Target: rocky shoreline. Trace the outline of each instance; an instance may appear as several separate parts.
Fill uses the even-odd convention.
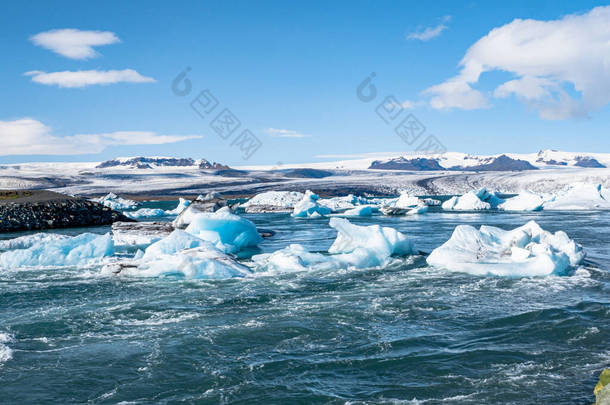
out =
[[[63,228],[108,225],[118,221],[129,222],[133,221],[122,214],[100,204],[82,198],[72,197],[45,190],[38,190],[34,191],[0,191],[0,232],[9,232]]]

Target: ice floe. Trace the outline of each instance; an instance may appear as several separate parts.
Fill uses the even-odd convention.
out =
[[[469,273],[475,275],[489,275],[522,277],[533,276],[564,275],[570,267],[579,265],[583,260],[585,255],[582,247],[568,237],[566,233],[562,231],[552,233],[544,230],[533,220],[524,225],[509,231],[494,227],[482,225],[479,230],[469,225],[461,225],[456,227],[450,239],[442,245],[431,252],[426,261],[431,265],[453,271]]]
[[[183,230],[175,230],[168,236],[152,244],[142,253],[136,255],[133,260],[106,264],[102,270],[104,274],[117,273],[126,276],[149,277],[174,276],[197,279],[223,279],[235,277],[242,277],[250,273],[249,269],[237,262],[234,258],[220,250],[210,242]]]
[[[179,201],[177,207],[172,210],[167,210],[166,213],[168,215],[178,215],[182,213],[190,204],[191,202],[188,200],[183,198],[179,198]]]
[[[262,239],[255,225],[250,221],[230,212],[229,208],[226,207],[212,213],[200,213],[194,216],[192,220],[186,229],[186,232],[208,241],[212,243],[220,249],[226,252],[235,253],[244,248],[257,245]]]
[[[320,199],[317,201],[319,205],[329,208],[333,212],[340,212],[348,210],[361,205],[370,205],[371,203],[368,199],[361,197],[355,196],[352,194],[348,194],[350,195],[344,196]]]
[[[543,209],[544,198],[542,196],[526,191],[513,197],[506,199],[502,203],[498,205],[498,210],[513,211],[538,211]]]
[[[587,210],[610,209],[610,191],[601,184],[591,184],[579,183],[568,187],[550,197],[544,202],[543,207],[546,210]]]
[[[301,201],[296,204],[293,211],[292,216],[298,218],[314,218],[323,216],[331,213],[331,209],[327,207],[323,206],[318,203],[319,196],[315,194],[308,190],[303,197]]]
[[[33,266],[64,266],[81,265],[96,261],[105,256],[110,256],[114,254],[114,245],[110,234],[101,235],[89,233],[84,233],[74,237],[56,238],[46,238],[35,242],[25,248],[6,251],[0,254],[0,268],[7,269],[14,269]]]
[[[163,217],[168,215],[166,210],[155,208],[144,208],[134,211],[127,211],[122,214],[132,219],[139,220],[143,219],[156,218]]]
[[[398,197],[399,198],[382,201],[382,205],[379,210],[385,215],[414,215],[424,213],[428,211],[428,205],[424,200],[404,192]]]
[[[363,206],[358,206],[347,210],[339,214],[334,214],[336,215],[350,217],[367,216],[371,216],[376,209],[377,211],[377,207],[372,205],[361,205]]]
[[[50,242],[59,240],[68,239],[69,236],[60,234],[50,233],[34,233],[36,234],[27,235],[15,238],[3,240],[0,240],[0,251],[6,250],[21,249],[26,249],[38,243],[43,242]]]
[[[124,199],[120,197],[113,193],[110,193],[102,197],[92,200],[99,203],[114,210],[123,210],[134,209],[140,204],[132,200]]]
[[[330,218],[330,226],[336,229],[339,234],[326,254],[307,251],[304,247],[298,244],[293,244],[285,248],[272,253],[252,256],[252,259],[258,271],[272,272],[313,270],[329,270],[343,268],[365,268],[383,266],[389,263],[393,256],[403,256],[415,253],[414,244],[407,236],[389,227],[382,227],[378,225],[360,226],[352,224],[345,218]]]
[[[172,224],[168,222],[117,222],[112,225],[112,237],[116,248],[145,247],[169,235],[174,230]]]
[[[471,191],[461,196],[455,196],[441,204],[444,210],[487,210],[496,208],[505,201],[500,198],[494,193],[489,192],[485,187],[483,187],[476,191]]]

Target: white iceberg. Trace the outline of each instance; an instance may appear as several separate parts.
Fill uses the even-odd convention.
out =
[[[114,210],[123,210],[134,209],[140,204],[132,200],[124,199],[120,197],[113,193],[110,193],[105,196],[92,200],[99,203]]]
[[[319,196],[315,194],[308,190],[303,197],[301,201],[296,204],[293,211],[292,216],[298,218],[308,218],[306,217],[314,218],[330,214],[331,213],[331,209],[327,207],[321,206],[318,203]]]
[[[487,210],[496,208],[505,201],[498,197],[495,193],[491,193],[483,187],[477,191],[471,191],[461,196],[455,196],[446,201],[442,205],[443,210]]]
[[[280,271],[326,270],[349,268],[366,268],[386,265],[392,260],[392,256],[402,256],[416,253],[413,242],[403,234],[391,228],[376,225],[366,226],[353,225],[346,219],[333,217],[330,221],[330,226],[338,231],[337,238],[329,249],[327,254],[309,252],[303,246],[296,244],[269,254],[254,255],[252,259],[259,271],[282,272]]]
[[[172,210],[168,210],[166,211],[166,215],[178,215],[184,211],[190,204],[191,202],[188,200],[183,198],[179,198],[179,201],[177,207]]]
[[[246,202],[240,205],[240,207],[245,209],[247,213],[252,210],[263,211],[265,210],[270,211],[284,211],[288,212],[294,209],[295,205],[299,203],[303,198],[305,194],[294,191],[270,191],[262,193],[256,195]]]
[[[156,218],[163,217],[168,215],[166,211],[162,209],[154,208],[144,208],[134,211],[129,211],[123,212],[124,215],[132,219],[139,220],[143,219]]]
[[[373,213],[377,208],[376,206],[368,205],[361,205],[363,206],[358,206],[347,210],[341,213],[335,215],[350,217],[367,216],[371,216]]]
[[[191,279],[223,279],[244,276],[250,274],[250,270],[236,261],[230,256],[216,248],[213,244],[209,242],[182,230],[175,230],[168,236],[152,244],[142,253],[137,254],[132,261],[114,263],[104,266],[102,272],[107,274],[114,273],[126,276],[149,277],[180,276]]]
[[[568,187],[554,195],[544,202],[543,207],[546,210],[603,210],[610,209],[610,191],[601,184],[589,184],[579,183]]]
[[[246,247],[255,246],[263,240],[258,232],[256,226],[250,221],[237,215],[231,213],[229,208],[225,207],[213,213],[200,213],[194,216],[185,231],[189,233],[212,243],[225,252],[235,253]]]
[[[38,243],[43,242],[51,242],[60,240],[69,239],[70,237],[66,235],[61,234],[49,233],[37,233],[35,234],[27,235],[15,238],[3,240],[0,240],[0,251],[8,250],[21,249],[26,249]]]
[[[346,196],[328,198],[322,199],[318,199],[317,202],[320,205],[329,208],[333,212],[341,212],[362,205],[371,205],[370,201],[365,198],[352,195],[354,194],[350,194]]]
[[[428,207],[425,201],[415,196],[410,195],[404,191],[398,198],[384,201],[380,209],[381,212],[385,215],[415,215],[424,213],[428,211]]]
[[[525,277],[533,276],[564,275],[571,266],[576,266],[584,260],[585,255],[582,247],[569,238],[565,232],[561,231],[554,233],[543,230],[535,221],[531,221],[526,224],[513,230],[507,231],[494,227],[482,225],[479,230],[469,225],[461,225],[456,227],[450,239],[442,245],[431,252],[427,259],[428,264],[452,271],[469,273],[475,275],[487,275]]]
[[[27,247],[22,249],[9,250],[0,254],[0,268],[5,269],[13,269],[34,266],[67,266],[88,264],[92,262],[97,261],[103,257],[114,255],[114,246],[110,234],[101,235],[89,233],[85,233],[74,237],[56,238],[46,238],[33,243]]]
[[[507,199],[502,203],[498,205],[498,210],[511,211],[540,211],[543,207],[544,199],[539,195],[527,191],[519,194],[513,197]]]

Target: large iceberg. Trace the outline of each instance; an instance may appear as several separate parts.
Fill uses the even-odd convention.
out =
[[[320,217],[331,213],[331,209],[320,205],[318,203],[319,196],[315,194],[308,190],[303,197],[301,201],[296,204],[293,211],[292,216],[298,218],[305,218],[309,217],[311,218]]]
[[[51,237],[43,238],[30,244],[23,244],[24,248],[6,251],[0,254],[0,268],[5,269],[14,269],[33,266],[64,266],[81,265],[96,261],[105,256],[110,256],[114,254],[114,246],[110,234],[101,235],[89,233],[84,233],[74,237],[65,237],[55,238]]]
[[[497,206],[499,210],[510,211],[538,211],[542,209],[544,200],[541,196],[527,191],[525,191],[513,197],[507,199]]]
[[[610,191],[601,184],[589,184],[579,183],[568,187],[554,195],[544,202],[543,206],[545,210],[585,210],[610,209]]]
[[[353,208],[347,210],[339,214],[333,214],[336,215],[350,217],[366,216],[370,216],[374,213],[373,212],[377,210],[377,207],[372,205],[364,205],[360,206],[357,206]]]
[[[309,269],[322,270],[328,270],[346,268],[366,268],[387,265],[393,256],[402,256],[416,253],[413,243],[408,237],[392,228],[377,225],[365,226],[360,226],[352,224],[346,219],[334,217],[330,219],[330,226],[336,229],[338,233],[337,237],[328,251],[329,254],[316,253],[307,251],[303,246],[296,244],[269,254],[254,255],[252,259],[259,271],[300,271]]]
[[[489,192],[485,187],[483,187],[476,191],[471,191],[461,196],[455,196],[441,204],[444,210],[487,210],[496,208],[505,201],[500,198],[494,193]]]
[[[228,207],[225,207],[213,213],[200,213],[194,216],[192,220],[186,229],[186,232],[208,241],[212,243],[225,252],[235,253],[246,247],[257,245],[262,239],[255,225],[250,221],[232,213]]]
[[[120,197],[113,193],[110,193],[102,197],[92,200],[99,203],[114,210],[123,210],[134,209],[140,204],[132,200],[124,199]]]
[[[42,232],[10,239],[0,240],[0,251],[10,250],[17,249],[26,249],[34,245],[42,242],[47,243],[71,238],[69,236],[61,234],[49,233],[42,233]]]
[[[304,194],[296,191],[270,191],[262,193],[256,195],[246,202],[239,206],[247,212],[289,212],[293,210],[296,204],[303,200]]]
[[[113,273],[128,276],[149,277],[172,276],[179,276],[196,279],[223,279],[243,276],[250,274],[250,270],[236,261],[229,255],[216,248],[212,243],[182,230],[175,230],[171,234],[149,246],[143,253],[138,255],[131,261],[113,263],[104,266],[102,273]]]
[[[526,224],[513,230],[507,231],[494,227],[482,225],[479,230],[469,225],[461,225],[456,227],[450,239],[442,245],[431,252],[427,259],[428,264],[452,271],[469,273],[475,275],[489,275],[522,277],[533,276],[565,275],[570,267],[579,265],[583,260],[585,255],[582,247],[569,238],[565,232],[561,231],[554,233],[543,230],[535,221],[531,221]]]

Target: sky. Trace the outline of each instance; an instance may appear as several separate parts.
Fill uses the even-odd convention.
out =
[[[610,5],[593,1],[430,2],[412,1],[243,1],[126,2],[122,1],[89,2],[5,1],[0,16],[0,163],[43,161],[99,161],[121,156],[166,156],[202,158],[231,165],[299,163],[420,150],[432,139],[436,149],[476,154],[529,153],[544,149],[610,153]]]

